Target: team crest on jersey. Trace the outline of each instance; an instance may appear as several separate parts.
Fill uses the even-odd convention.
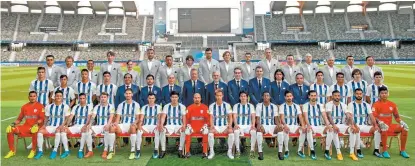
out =
[[[37,109],[34,109],[35,114],[37,111]]]
[[[389,107],[392,112],[393,108],[394,107]]]
[[[200,110],[200,113],[203,114],[203,110]]]

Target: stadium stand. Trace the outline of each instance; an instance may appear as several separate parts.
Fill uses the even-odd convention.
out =
[[[1,13],[1,39],[4,40],[13,40],[13,35],[15,30],[17,18],[17,14],[15,13],[11,13],[9,14],[5,13]]]
[[[401,44],[401,49],[397,49],[398,54],[401,59],[411,59],[415,58],[415,43],[411,43],[407,44],[403,43],[405,44]]]
[[[316,44],[302,44],[297,47],[299,50],[300,56],[304,59],[306,54],[309,53],[312,55],[313,59],[326,59],[329,55],[328,50],[320,49],[318,45]]]
[[[106,26],[106,28],[122,28],[123,20],[124,16],[108,16]]]
[[[380,13],[374,12],[368,12],[367,14],[371,21],[373,28],[372,26],[372,30],[376,30],[379,32],[377,33],[366,33],[364,34],[366,39],[372,39],[387,38],[391,38],[389,27],[385,25],[389,25],[386,12],[378,12]],[[350,20],[350,17],[349,18]]]
[[[368,55],[373,56],[378,59],[392,59],[393,57],[392,48],[388,48],[383,45],[382,46],[379,42],[378,44],[361,44],[361,46],[365,46],[364,47],[367,51]],[[362,60],[364,58],[363,56]]]
[[[286,35],[281,34],[283,31],[282,18],[283,17],[278,15],[276,16],[271,17],[267,16],[264,17],[266,30],[267,38],[269,40],[292,40],[294,39],[294,35],[290,34],[284,34]]]
[[[302,24],[300,15],[296,14],[288,14],[286,15],[285,16],[286,24],[287,28],[289,26],[293,26],[297,27],[299,26],[303,26],[303,24]]]
[[[103,22],[105,18],[105,16],[99,15],[95,16],[85,16],[85,24],[83,29],[82,38],[81,36],[82,41],[109,41],[110,37],[107,35],[99,35],[97,34],[101,32],[101,27]]]
[[[173,47],[167,46],[154,46],[155,54],[155,55],[154,59],[159,60],[164,60],[164,57],[168,55],[173,55],[174,49]],[[144,56],[144,59],[147,59],[147,56]]]
[[[328,15],[324,15],[326,19],[327,24],[331,40],[342,40],[353,39],[357,40],[360,39],[360,35],[356,33],[346,33],[347,29],[345,22],[344,14],[335,14],[332,16]]]
[[[56,61],[64,61],[67,56],[71,56],[74,57],[75,55],[75,51],[71,51],[71,48],[67,46],[54,46],[52,47],[47,47],[47,49],[45,53],[45,57],[47,55],[54,55]]]
[[[256,35],[257,41],[262,41],[266,40],[264,38],[264,30],[262,17],[264,16],[255,16],[255,21]]]
[[[20,14],[19,27],[17,36],[17,40],[20,41],[42,41],[44,36],[45,35],[31,35],[30,32],[37,31],[36,26],[40,16],[40,14]]]
[[[242,40],[240,36],[208,36],[207,39],[207,43],[208,47],[217,48],[227,48],[228,46],[228,42],[235,41],[242,41]]]
[[[7,50],[9,48],[6,46],[2,45],[1,48],[1,62],[7,62],[9,59],[11,52]]]
[[[40,26],[44,26],[57,27],[59,26],[60,18],[61,20],[61,15],[59,14],[44,14]],[[36,31],[38,31],[37,29]]]
[[[296,58],[297,52],[296,54],[296,49],[297,45],[283,44],[281,45],[277,45],[272,47],[273,52],[272,53],[274,58],[277,59],[281,60],[285,60],[285,56],[290,54],[295,56]]]
[[[78,60],[91,60],[89,59],[96,61],[103,61],[107,60],[106,54],[108,51],[112,51],[116,53],[116,57],[115,60],[121,60],[125,61],[130,59],[133,60],[138,60],[139,56],[139,51],[135,51],[135,48],[132,46],[107,46],[97,45],[99,46],[94,46],[90,47],[88,51],[82,51],[80,55]]]
[[[413,32],[406,31],[411,28],[409,22],[410,18],[409,14],[398,14],[394,12],[389,12],[392,21],[393,29],[395,34],[395,38],[411,38],[415,37],[415,32],[411,31]]]
[[[115,36],[115,41],[141,41],[142,39],[142,34],[144,23],[144,16],[139,16],[138,19],[131,17],[126,16],[125,18],[127,19],[126,22],[126,31],[127,35],[119,35]]]
[[[199,48],[203,46],[203,37],[199,36],[187,36],[189,37],[181,36],[168,36],[167,39],[169,41],[181,42],[182,43],[182,47],[187,48]]]
[[[325,29],[323,18],[321,14],[317,14],[316,16],[310,15],[305,15],[303,16],[306,22],[307,28],[308,31],[312,33],[309,35],[299,35],[300,40],[301,39],[314,40],[326,40],[328,39],[327,36]]]
[[[63,19],[62,30],[61,28],[62,35],[49,35],[48,40],[51,41],[72,41],[77,40],[79,35],[80,29],[82,25],[83,16],[69,15],[64,15]]]
[[[147,18],[146,26],[145,35],[145,41],[152,41],[153,37],[153,16],[146,16]]]
[[[43,51],[46,47],[47,46],[27,46],[21,51],[16,52],[15,62],[16,61],[38,61],[40,56],[41,56]]]
[[[360,44],[338,44],[337,46],[336,44],[336,49],[333,50],[335,58],[338,59],[344,60],[348,55],[353,55],[356,60],[360,60],[365,58],[366,57],[361,47],[360,48]]]
[[[357,12],[348,12],[347,14],[348,20],[350,24],[350,26],[363,25],[368,25],[368,24],[364,15],[360,12],[356,13]]]
[[[257,51],[255,45],[237,45],[236,48],[236,55],[233,55],[239,57],[236,59],[240,60],[244,60],[245,59],[244,57],[245,53],[251,53],[251,59],[256,60],[256,59],[260,59],[259,57],[261,56],[258,56],[263,54],[262,52],[264,51]]]

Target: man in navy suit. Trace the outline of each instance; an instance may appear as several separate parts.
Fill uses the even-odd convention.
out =
[[[206,98],[205,103],[207,105],[213,104],[212,103],[216,102],[215,93],[215,92],[217,89],[221,89],[223,93],[223,101],[228,102],[228,87],[226,83],[219,81],[221,80],[221,76],[219,71],[214,71],[212,74],[213,82],[207,85],[206,84],[205,95],[206,95],[205,100]]]
[[[133,77],[130,73],[126,73],[124,76],[124,82],[125,84],[119,87],[118,86],[117,92],[115,98],[115,108],[118,108],[118,105],[124,101],[126,100],[124,93],[125,93],[125,90],[129,88],[132,89],[133,93],[133,100],[137,102],[138,104],[140,101],[140,90],[138,86],[134,84],[132,84]]]
[[[296,77],[296,83],[290,85],[290,91],[292,91],[294,96],[294,103],[295,103],[301,106],[307,102],[309,101],[308,96],[309,86],[305,85],[304,82],[304,78],[303,74],[299,73],[297,73],[295,79]]]
[[[175,76],[174,74],[170,74],[168,77],[168,85],[164,86],[162,89],[162,97],[161,102],[163,106],[166,105],[171,102],[170,95],[172,91],[174,91],[178,93],[179,101],[180,103],[182,98],[181,95],[182,88],[181,87],[175,84],[176,80]]]
[[[274,74],[274,80],[276,80],[272,82],[270,86],[271,86],[271,94],[270,92],[271,98],[271,102],[274,104],[278,105],[278,106],[284,103],[285,101],[285,91],[288,91],[290,86],[289,83],[284,80],[284,73],[281,69],[277,69]]]
[[[248,95],[248,82],[242,79],[242,70],[240,67],[236,67],[234,70],[234,79],[230,80],[228,83],[228,100],[232,107],[236,104],[240,102],[239,101],[240,92],[246,92]]]
[[[249,90],[250,103],[254,105],[255,107],[258,103],[262,103],[263,102],[262,98],[262,94],[265,92],[270,92],[270,80],[264,77],[263,76],[263,69],[261,66],[257,66],[255,70],[256,74],[256,77],[250,80],[249,83]]]
[[[193,104],[193,96],[196,92],[197,93],[201,94],[202,99],[202,103],[203,103],[205,99],[204,100],[205,89],[205,85],[202,81],[198,80],[198,70],[193,68],[192,70],[191,68],[191,79],[187,81],[185,81],[183,86],[182,93],[182,102],[186,107],[192,104]]]
[[[148,102],[147,98],[149,93],[151,93],[155,94],[156,98],[156,104],[160,104],[161,102],[161,89],[158,87],[154,85],[154,81],[155,77],[153,75],[149,74],[146,78],[147,86],[143,87],[141,90],[140,96],[140,100],[139,104],[142,106],[143,106],[149,103]]]

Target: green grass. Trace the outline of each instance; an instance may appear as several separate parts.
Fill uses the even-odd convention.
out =
[[[319,165],[328,164],[351,165],[415,165],[415,135],[410,132],[407,145],[407,152],[413,157],[409,159],[404,159],[398,155],[397,142],[394,142],[390,151],[392,159],[380,159],[376,158],[371,155],[373,149],[364,149],[365,158],[356,162],[351,161],[348,157],[348,149],[341,149],[345,159],[344,161],[336,161],[334,152],[332,161],[325,160],[320,146],[316,147],[318,160],[313,162],[310,158],[305,159],[301,159],[295,155],[296,147],[290,148],[291,152],[289,159],[284,161],[277,160],[277,149],[264,147],[265,160],[261,161],[255,159],[251,159],[245,154],[238,160],[229,160],[224,153],[216,155],[214,160],[203,160],[197,155],[193,156],[189,159],[178,159],[175,154],[168,154],[166,158],[162,160],[158,159],[151,159],[152,147],[143,147],[142,152],[142,157],[138,160],[128,160],[129,148],[118,148],[115,157],[110,161],[105,161],[100,158],[101,149],[94,149],[95,157],[90,159],[76,159],[76,149],[71,149],[71,155],[66,159],[49,160],[48,157],[50,153],[49,149],[45,151],[45,155],[40,161],[30,160],[27,159],[28,152],[24,149],[22,140],[19,142],[18,151],[16,156],[10,159],[3,159],[3,157],[8,151],[8,147],[4,128],[12,122],[15,118],[3,121],[5,119],[17,116],[20,109],[21,105],[27,102],[27,93],[30,81],[35,80],[35,67],[2,67],[1,72],[1,125],[0,129],[1,137],[1,161],[2,165],[62,165],[103,165],[115,164],[130,165],[214,165],[225,166],[236,165],[240,166],[247,165],[273,165],[277,164],[292,165]],[[411,65],[386,65],[381,66],[385,74],[385,83],[390,89],[390,99],[398,104],[400,113],[406,116],[402,118],[411,128],[415,128],[415,112],[411,110],[415,107],[415,66]]]

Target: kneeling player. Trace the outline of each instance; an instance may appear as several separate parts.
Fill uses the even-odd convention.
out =
[[[264,92],[262,96],[263,96],[263,101],[262,103],[258,103],[256,107],[256,122],[255,120],[257,127],[257,139],[256,139],[258,146],[258,157],[259,161],[264,159],[263,154],[263,150],[262,146],[263,140],[263,134],[270,134],[272,135],[277,132],[275,132],[276,125],[280,124],[277,115],[278,117],[278,109],[276,105],[272,104],[270,100],[271,98],[269,92]],[[250,156],[253,158],[254,154],[251,150]]]

